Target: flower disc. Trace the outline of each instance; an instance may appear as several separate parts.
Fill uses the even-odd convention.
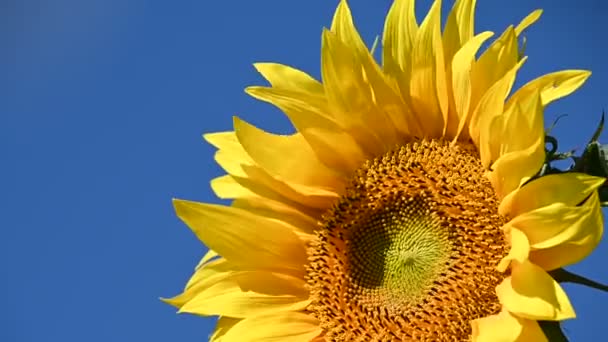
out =
[[[407,339],[435,341],[440,340],[467,340],[471,333],[470,322],[475,319],[498,313],[501,309],[494,289],[506,275],[497,271],[496,266],[509,250],[501,228],[507,220],[498,215],[498,201],[491,185],[484,176],[484,170],[474,147],[464,144],[453,146],[441,140],[413,142],[369,162],[357,172],[345,194],[325,216],[323,223],[309,249],[308,283],[311,290],[312,303],[309,309],[320,321],[328,340],[350,340],[356,337],[384,341]]]

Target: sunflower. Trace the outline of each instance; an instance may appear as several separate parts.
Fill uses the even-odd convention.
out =
[[[474,33],[475,0],[457,0],[441,33],[441,1],[435,1],[420,25],[414,16],[414,1],[396,0],[387,15],[382,41],[382,66],[378,65],[355,28],[346,0],[339,3],[330,29],[322,33],[322,83],[303,72],[285,65],[266,63],[254,65],[272,86],[247,88],[249,95],[279,107],[295,125],[294,135],[271,134],[236,118],[233,131],[208,134],[203,137],[218,149],[215,158],[227,174],[210,182],[218,198],[234,200],[230,206],[174,200],[177,214],[209,249],[182,294],[166,301],[187,313],[220,317],[210,341],[546,341],[538,321],[560,321],[576,317],[568,296],[548,272],[577,262],[592,252],[602,236],[603,222],[596,190],[605,180],[579,173],[538,174],[545,161],[544,106],[577,90],[591,74],[585,70],[568,70],[547,74],[512,92],[515,76],[526,60],[518,44],[523,31],[540,17],[541,10],[534,11],[515,26],[510,26],[480,54],[481,47],[494,33]]]

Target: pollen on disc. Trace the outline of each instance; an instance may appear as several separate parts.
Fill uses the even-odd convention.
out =
[[[418,340],[423,341],[467,341],[471,332],[470,321],[500,312],[500,306],[494,289],[506,276],[494,269],[508,250],[501,228],[506,220],[497,213],[498,201],[473,146],[463,145],[451,146],[445,141],[433,140],[409,143],[367,163],[357,171],[345,193],[335,206],[325,214],[322,224],[308,250],[307,279],[312,301],[309,310],[320,321],[327,341],[373,340],[378,341]]]

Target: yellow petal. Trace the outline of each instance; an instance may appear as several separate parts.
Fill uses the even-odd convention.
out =
[[[213,259],[217,258],[218,256],[217,252],[213,251],[214,250],[209,249],[203,257],[198,264],[195,269],[198,269],[202,267],[206,264]]]
[[[563,218],[561,222],[554,222],[553,226],[549,226],[552,220],[555,216],[548,218],[546,222],[547,226],[546,230],[553,230],[554,234],[550,237],[536,242],[532,245],[533,249],[530,256],[530,260],[547,270],[551,270],[573,264],[581,260],[590,254],[597,246],[601,240],[603,233],[603,218],[598,193],[594,192],[588,200],[580,207],[576,207],[576,211],[570,209],[570,217],[565,213],[558,217]],[[561,213],[554,213],[558,215]]]
[[[334,14],[331,26],[331,31],[346,45],[355,49],[357,54],[365,54],[368,50],[356,29],[354,25],[350,9],[346,0],[341,0]]]
[[[491,159],[496,158],[496,162],[492,165],[490,178],[498,196],[502,198],[517,188],[525,181],[537,174],[545,161],[546,154],[544,144],[543,111],[540,95],[537,91],[526,98],[520,98],[521,102],[508,109],[499,119],[491,123],[498,123],[482,133],[482,146],[487,146]]]
[[[336,122],[325,114],[330,112],[325,99],[307,93],[279,88],[249,87],[245,91],[253,97],[262,101],[268,102],[276,106],[286,114],[295,127],[304,137],[324,164],[343,174],[348,175],[363,163],[367,156],[351,135],[338,126]]]
[[[218,320],[215,327],[214,331],[209,338],[209,342],[220,342],[223,340],[223,336],[235,325],[243,319],[221,316]]]
[[[285,65],[274,63],[255,63],[254,66],[259,73],[274,87],[293,91],[306,92],[320,96],[324,95],[324,89],[322,84],[304,72],[294,68]]]
[[[313,150],[300,133],[289,135],[277,135],[266,132],[253,126],[238,118],[234,118],[234,128],[240,143],[256,164],[278,179],[288,184],[293,183],[321,187],[332,192],[342,192],[344,185],[344,179],[319,161]]]
[[[306,253],[303,245],[291,227],[284,223],[262,218],[245,210],[230,207],[179,200],[174,200],[174,206],[177,214],[195,233],[204,244],[231,262],[238,264],[281,267],[285,269],[302,270],[307,261]]]
[[[471,39],[459,50],[455,54],[452,61],[452,85],[455,111],[459,121],[458,128],[454,140],[455,140],[464,133],[463,139],[469,136],[468,130],[463,130],[464,127],[468,127],[471,112],[470,108],[471,86],[471,76],[470,72],[476,55],[482,44],[494,34],[491,32],[483,32]]]
[[[523,33],[523,31],[533,24],[539,19],[543,12],[541,9],[537,9],[524,18],[516,27],[515,30],[516,35],[519,36]]]
[[[304,342],[308,342],[322,333],[318,321],[311,316],[301,312],[281,312],[247,318],[241,321],[236,324],[222,336],[224,337],[217,342]]]
[[[530,97],[536,92],[540,92],[543,106],[572,93],[585,83],[591,74],[588,70],[565,70],[547,74],[529,82],[514,93],[507,103],[507,109],[522,101],[522,99]]]
[[[383,67],[387,74],[397,81],[403,97],[406,101],[409,101],[409,76],[411,68],[410,61],[416,35],[418,30],[418,26],[415,15],[415,0],[395,0],[392,5],[386,18],[383,36]]]
[[[475,108],[488,89],[497,82],[504,77],[506,73],[513,69],[518,64],[518,50],[517,37],[511,25],[497,40],[493,42],[474,65],[471,71],[472,87],[471,106]]]
[[[605,182],[605,178],[595,177],[580,173],[550,174],[531,181],[504,198],[500,204],[499,209],[499,215],[514,217],[526,212],[555,203],[562,203],[572,206],[578,205],[594,191]]]
[[[220,133],[210,134],[205,135],[205,138],[220,149],[215,156],[216,161],[244,188],[258,194],[253,188],[262,189],[266,189],[263,193],[278,193],[281,197],[315,208],[326,208],[333,204],[338,195],[335,191],[316,186],[288,182],[276,176],[271,175],[256,164],[238,141],[235,132],[224,132]],[[236,193],[243,193],[245,190],[235,187],[228,179],[223,179],[219,182],[229,183],[230,188],[216,186],[216,190],[220,191],[225,190],[232,191]],[[248,185],[244,184],[242,180],[248,180]]]
[[[476,0],[457,0],[454,5],[447,19],[443,36],[443,42],[446,60],[447,61],[451,60],[458,50],[468,42],[474,36],[474,17],[476,4]]]
[[[497,314],[478,319],[472,321],[472,342],[548,342],[547,338],[536,321],[517,317],[511,314],[508,311],[504,310]]]
[[[543,249],[553,247],[565,242],[574,242],[592,235],[596,236],[602,225],[601,222],[601,211],[598,210],[599,206],[598,192],[594,192],[589,199],[588,198],[582,206],[570,206],[563,203],[555,203],[521,214],[509,222],[509,224],[519,229],[525,233],[534,249]]]
[[[521,263],[512,263],[511,268],[512,272],[510,276],[504,279],[502,283],[497,286],[496,291],[499,299],[504,308],[510,312],[520,317],[536,320],[563,320],[576,317],[574,311],[566,294],[558,283],[540,267],[528,261]]]
[[[171,298],[160,298],[165,302],[178,308],[180,308],[193,298],[200,292],[196,289],[203,287],[207,287],[231,276],[235,270],[235,264],[229,263],[225,258],[218,258],[218,259],[211,261],[196,268],[194,273],[186,285],[184,291],[180,294]]]
[[[510,70],[487,91],[476,106],[471,117],[469,128],[469,134],[473,141],[479,148],[482,161],[486,167],[489,166],[492,160],[492,156],[490,147],[492,139],[494,139],[490,130],[490,123],[493,118],[502,116],[504,105],[504,101],[513,86],[517,72],[526,60],[522,60]],[[475,105],[472,101],[470,105]]]
[[[371,97],[370,86],[364,75],[363,67],[352,48],[347,46],[332,32],[325,30],[322,36],[321,63],[321,72],[330,109],[340,126],[350,133],[364,150],[371,155],[377,155],[383,152],[384,143],[378,134],[369,125],[370,120],[365,114],[370,113],[374,105]]]
[[[255,193],[238,183],[233,176],[229,175],[225,175],[213,179],[210,183],[212,189],[217,196],[222,199],[229,199],[247,197],[254,196]]]
[[[267,198],[258,197],[254,197],[237,199],[231,203],[233,207],[247,210],[257,215],[267,218],[277,220],[281,222],[286,222],[298,231],[312,234],[318,227],[317,216],[318,218],[322,214],[317,212],[315,213],[311,212],[307,213],[281,202],[271,200]]]
[[[351,58],[344,59],[342,68],[351,71],[352,83],[345,76],[341,77],[353,86],[352,92],[358,94],[356,98],[350,100],[351,107],[346,109],[350,116],[361,116],[363,125],[367,125],[374,134],[380,138],[385,150],[393,147],[398,142],[397,130],[407,133],[409,112],[411,112],[400,99],[398,94],[388,83],[383,72],[382,72],[354,26],[351,13],[346,1],[341,1],[335,14],[331,29],[337,39],[341,41],[351,52]],[[335,43],[335,49],[340,50],[340,44]],[[332,39],[332,35],[327,35],[327,39]],[[342,55],[349,55],[346,51]]]
[[[495,190],[497,196],[501,199],[514,191],[523,183],[540,170],[544,161],[545,151],[542,149],[544,140],[541,136],[537,142],[526,150],[508,153],[500,157],[492,166],[492,170],[488,176]]]
[[[253,270],[255,271],[237,271],[214,283],[207,282],[204,286],[200,285],[194,286],[188,290],[197,293],[180,308],[179,312],[184,312],[208,316],[213,315],[228,316],[238,318],[252,317],[272,312],[298,310],[304,309],[309,303],[307,290],[303,279],[284,274],[267,271]]]
[[[503,258],[499,263],[497,267],[497,271],[504,272],[513,260],[519,263],[522,263],[528,259],[530,251],[530,244],[528,238],[525,233],[518,229],[510,223],[505,226],[505,231],[508,240],[510,244],[510,249],[508,255]]]
[[[448,106],[447,83],[445,71],[445,64],[440,27],[441,13],[441,0],[437,0],[433,4],[417,33],[412,54],[412,64],[410,84],[410,91],[411,101],[415,112],[425,127],[426,137],[442,137],[445,131],[448,115]]]
[[[254,165],[254,163],[238,141],[235,132],[219,132],[215,133],[210,133],[203,136],[207,141],[218,149],[215,155],[216,162],[229,174],[242,177],[246,176],[242,166],[245,165]]]

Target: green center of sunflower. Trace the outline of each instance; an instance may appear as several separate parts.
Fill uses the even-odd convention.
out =
[[[424,295],[425,291],[441,273],[446,271],[449,264],[450,246],[448,232],[441,227],[439,218],[429,210],[422,200],[412,198],[408,200],[397,199],[388,206],[384,207],[353,229],[348,253],[352,264],[350,271],[357,298],[370,306],[381,303],[393,311],[418,302]]]
[[[357,171],[342,197],[323,217],[322,226],[309,246],[308,283],[312,302],[308,309],[319,321],[327,341],[373,340],[378,341],[409,340],[468,340],[471,333],[471,320],[498,313],[501,307],[494,290],[506,275],[496,270],[496,265],[509,252],[501,229],[507,219],[498,215],[498,200],[481,164],[474,146],[463,144],[453,146],[441,140],[411,142],[367,163]]]

